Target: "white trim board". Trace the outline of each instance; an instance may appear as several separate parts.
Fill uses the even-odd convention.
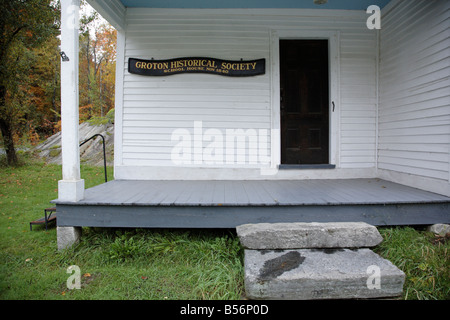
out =
[[[122,163],[123,137],[122,132],[123,134],[123,120],[124,78],[125,52],[125,41],[126,37],[124,32],[117,31],[116,68],[115,91],[115,123],[114,146],[115,150],[114,155],[114,165],[119,167]]]
[[[443,195],[450,197],[450,184],[443,180],[434,179],[432,178],[415,175],[383,169],[377,169],[377,177],[381,179],[405,185],[419,189],[428,191]]]
[[[376,172],[375,168],[348,169],[297,169],[282,170],[266,168],[217,168],[195,167],[159,166],[125,166],[116,166],[114,171],[116,180],[285,180],[308,179],[337,179],[376,178]]]

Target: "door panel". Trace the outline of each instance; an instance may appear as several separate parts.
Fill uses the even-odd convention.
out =
[[[329,108],[328,85],[328,40],[280,40],[281,127],[281,164],[329,164]]]

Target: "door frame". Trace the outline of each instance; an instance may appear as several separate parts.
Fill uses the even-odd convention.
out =
[[[280,67],[279,44],[279,40],[292,40],[323,39],[328,40],[329,50],[329,135],[329,164],[335,168],[339,168],[339,127],[340,111],[339,72],[340,68],[339,63],[340,59],[339,54],[339,50],[340,32],[336,30],[316,30],[294,29],[279,29],[270,31],[270,54],[271,76],[271,90],[272,94],[271,103],[272,107],[271,114],[272,121],[271,126],[271,168],[279,168],[281,161],[281,128],[280,105]],[[334,101],[334,112],[332,106]]]

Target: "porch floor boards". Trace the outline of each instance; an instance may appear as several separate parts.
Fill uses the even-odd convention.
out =
[[[450,222],[450,198],[437,194],[378,179],[344,179],[340,180],[259,180],[245,181],[228,180],[186,181],[182,180],[172,181],[116,180],[85,190],[85,199],[76,203],[69,203],[56,200],[58,215],[58,225],[64,226],[147,227],[197,227],[230,228],[243,223],[305,221],[364,221],[376,225],[446,223]]]

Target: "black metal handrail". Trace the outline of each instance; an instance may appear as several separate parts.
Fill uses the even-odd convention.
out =
[[[102,138],[103,142],[103,154],[104,166],[105,182],[107,182],[107,173],[106,160],[105,139],[103,135],[99,134],[96,134],[91,137],[85,140],[79,145],[80,147],[86,143],[90,140],[95,138],[95,137],[99,136]]]

